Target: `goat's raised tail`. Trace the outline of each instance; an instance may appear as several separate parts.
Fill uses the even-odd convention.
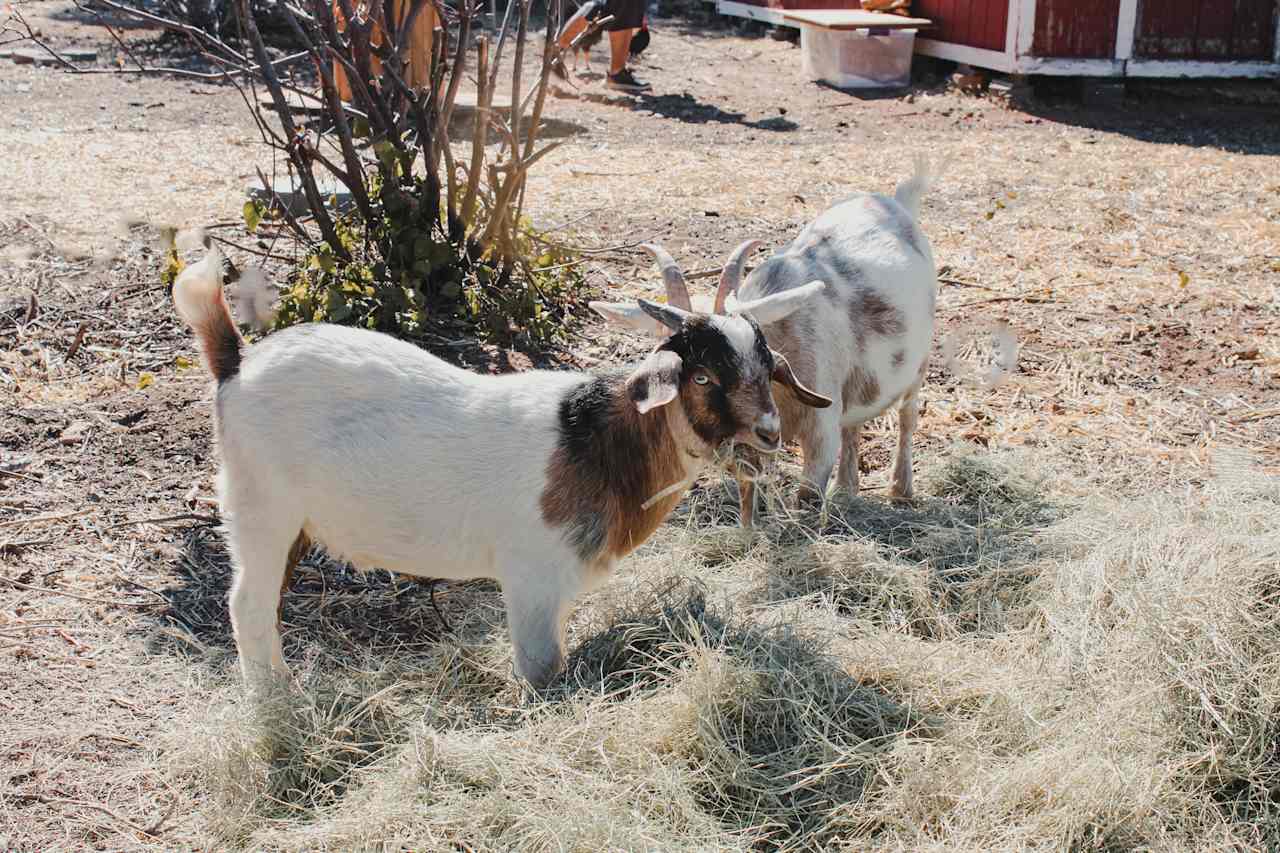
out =
[[[935,174],[931,168],[927,158],[923,155],[917,155],[914,161],[915,170],[913,176],[902,183],[895,189],[895,198],[911,215],[918,223],[922,198],[932,184]]]
[[[208,368],[220,385],[239,373],[243,340],[232,318],[222,289],[223,263],[220,252],[212,247],[202,260],[185,268],[176,279],[172,290],[178,315],[191,327],[199,342]]]

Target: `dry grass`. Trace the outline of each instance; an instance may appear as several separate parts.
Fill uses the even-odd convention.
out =
[[[230,656],[220,655],[197,703],[190,700],[162,750],[169,784],[190,796],[193,815],[174,830],[197,845],[239,849],[596,850],[1262,849],[1280,843],[1280,609],[1280,485],[1264,478],[1224,477],[1187,492],[1076,499],[1087,484],[1045,478],[1055,465],[1028,467],[1027,457],[960,456],[926,461],[925,497],[913,508],[889,508],[877,498],[838,501],[829,515],[775,520],[753,538],[705,521],[728,506],[727,486],[712,482],[610,585],[588,598],[575,617],[569,671],[544,699],[522,697],[508,684],[509,651],[492,607],[476,607],[453,638],[410,646],[368,643],[352,653],[342,632],[313,643],[294,688],[256,706],[232,685]]]

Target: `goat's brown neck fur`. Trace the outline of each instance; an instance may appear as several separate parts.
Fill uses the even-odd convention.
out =
[[[649,537],[682,498],[685,489],[678,490],[644,506],[652,497],[686,478],[704,450],[687,421],[680,400],[641,415],[629,397],[623,374],[597,379],[596,398],[592,403],[597,418],[591,435],[577,435],[573,447],[562,441],[548,463],[547,482],[541,497],[542,518],[551,526],[566,528],[566,534],[583,559],[589,562],[608,562],[626,555]]]

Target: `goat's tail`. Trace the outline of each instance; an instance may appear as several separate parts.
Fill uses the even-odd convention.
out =
[[[924,195],[931,186],[936,175],[925,155],[917,154],[914,160],[914,174],[895,189],[895,199],[911,214],[912,218],[918,221],[920,213],[920,205]]]
[[[217,248],[213,246],[202,260],[187,267],[180,273],[173,285],[173,296],[178,315],[191,327],[199,342],[207,367],[220,385],[233,377],[239,372],[243,343],[243,339],[233,320],[222,289],[223,271],[223,259]]]

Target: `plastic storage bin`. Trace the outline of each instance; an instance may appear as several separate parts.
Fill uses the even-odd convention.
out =
[[[833,30],[804,25],[801,29],[801,42],[803,69],[809,79],[824,82],[839,88],[900,88],[910,86],[910,74],[916,29],[895,30],[873,34],[868,30]]]

